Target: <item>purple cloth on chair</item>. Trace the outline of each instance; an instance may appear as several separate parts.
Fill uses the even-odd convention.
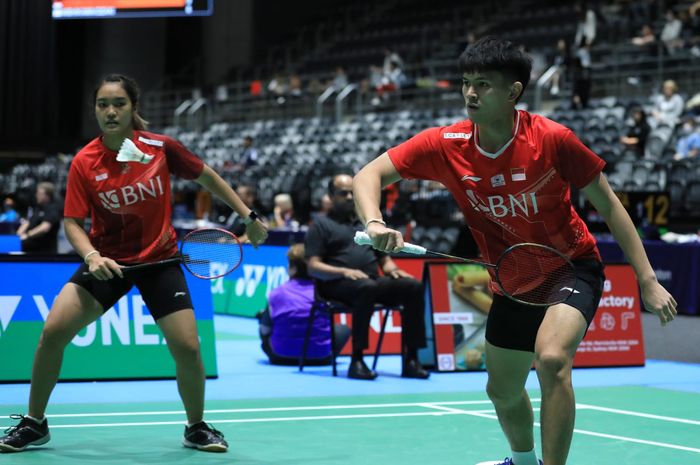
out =
[[[301,356],[311,306],[314,300],[314,285],[312,281],[301,279],[293,279],[275,289],[270,293],[269,300],[270,315],[273,325],[270,343],[276,354],[285,357],[297,357]],[[326,313],[316,313],[307,351],[307,359],[328,357],[331,353],[330,342],[330,323]]]

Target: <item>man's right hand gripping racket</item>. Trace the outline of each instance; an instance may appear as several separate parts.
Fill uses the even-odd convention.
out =
[[[574,267],[570,259],[565,255],[553,248],[544,245],[532,243],[519,243],[508,248],[500,255],[496,263],[492,263],[435,252],[414,244],[405,243],[401,252],[417,255],[429,255],[457,260],[463,262],[477,264],[494,269],[493,275],[496,284],[505,296],[517,302],[534,306],[549,306],[563,302],[574,292],[577,280]],[[372,241],[366,232],[357,231],[353,240],[359,245],[372,245]]]

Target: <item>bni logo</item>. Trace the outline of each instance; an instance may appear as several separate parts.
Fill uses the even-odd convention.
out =
[[[15,313],[19,305],[20,299],[21,301],[21,296],[0,296],[0,339],[6,332],[7,328]]]

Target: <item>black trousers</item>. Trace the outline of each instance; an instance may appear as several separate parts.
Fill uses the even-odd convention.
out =
[[[362,279],[358,280],[344,279],[329,281],[317,281],[316,286],[322,297],[346,304],[352,311],[353,320],[352,329],[353,351],[365,350],[368,346],[369,326],[375,303],[391,306],[399,304],[403,306],[402,319],[402,346],[411,349],[418,349],[426,346],[424,289],[422,284],[413,278],[392,278],[383,276],[375,279]]]

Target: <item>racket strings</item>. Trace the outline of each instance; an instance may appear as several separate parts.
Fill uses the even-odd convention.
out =
[[[575,271],[570,261],[553,249],[535,244],[529,244],[513,247],[498,262],[497,277],[504,292],[519,301],[536,305],[550,305],[564,301],[573,292],[576,281]]]
[[[193,275],[203,278],[213,278],[223,276],[238,266],[242,258],[242,248],[236,237],[231,233],[222,229],[204,229],[191,232],[183,239],[181,250],[184,264]]]

